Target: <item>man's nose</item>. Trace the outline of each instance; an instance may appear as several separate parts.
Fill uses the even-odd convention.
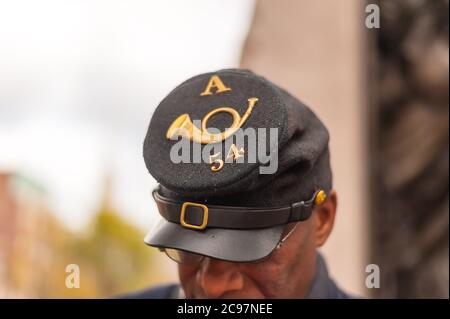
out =
[[[207,298],[217,298],[229,292],[241,290],[244,285],[244,279],[234,263],[222,261],[210,258],[204,258],[200,268],[196,275],[197,282],[203,290]]]

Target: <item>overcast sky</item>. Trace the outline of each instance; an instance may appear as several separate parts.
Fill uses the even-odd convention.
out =
[[[0,0],[0,171],[11,170],[27,175],[46,188],[49,207],[71,228],[83,226],[98,206],[101,198],[103,178],[108,171],[113,175],[113,202],[127,218],[145,228],[151,225],[157,216],[150,194],[155,183],[146,170],[142,156],[142,144],[151,115],[160,100],[178,83],[193,75],[222,68],[238,66],[241,48],[250,24],[254,4],[252,0],[196,1],[171,0],[157,1],[69,0],[13,1]]]

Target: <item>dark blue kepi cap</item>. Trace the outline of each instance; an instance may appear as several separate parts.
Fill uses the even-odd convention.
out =
[[[327,129],[310,109],[287,92],[264,78],[246,70],[227,69],[196,76],[180,84],[161,101],[152,116],[144,143],[144,160],[149,171],[160,185],[152,194],[162,219],[144,239],[147,244],[155,247],[178,249],[228,261],[243,262],[257,261],[269,255],[278,244],[286,224],[309,219],[315,205],[322,204],[332,186],[332,180],[328,147],[329,135]]]

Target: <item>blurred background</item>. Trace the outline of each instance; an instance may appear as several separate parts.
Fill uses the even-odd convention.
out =
[[[108,297],[158,284],[177,280],[176,266],[156,250],[144,245],[143,236],[159,218],[150,193],[156,183],[146,170],[142,155],[142,145],[152,113],[162,98],[179,83],[196,74],[231,67],[248,68],[284,87],[312,108],[329,128],[334,184],[339,196],[338,215],[334,231],[323,250],[333,277],[344,290],[365,297],[402,298],[449,298],[448,228],[448,117],[449,113],[448,0],[371,0],[324,1],[304,0],[153,1],[83,0],[0,1],[0,298]],[[368,289],[365,284],[367,264],[378,264],[381,272],[380,289]],[[80,265],[80,289],[68,289],[65,285],[68,264]],[[369,4],[376,4],[380,10],[380,28],[366,27]]]

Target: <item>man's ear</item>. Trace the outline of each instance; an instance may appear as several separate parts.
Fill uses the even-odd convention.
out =
[[[314,223],[316,239],[316,246],[319,247],[325,243],[333,228],[335,217],[337,205],[337,197],[336,193],[333,189],[329,195],[327,199],[319,206],[315,207],[313,217],[314,215]]]

